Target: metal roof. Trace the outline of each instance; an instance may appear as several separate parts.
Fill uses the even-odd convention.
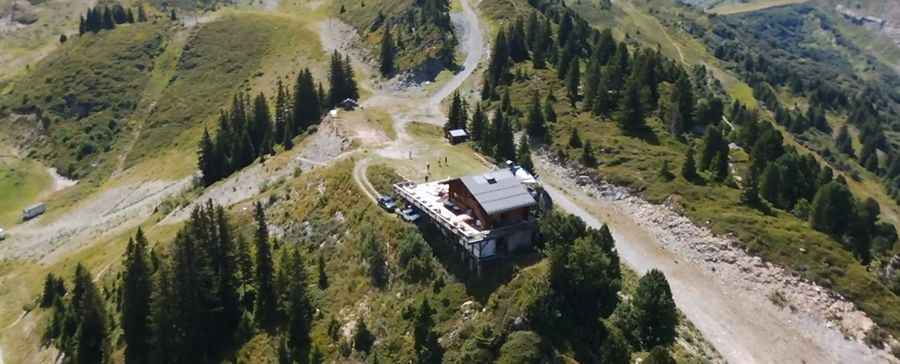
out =
[[[452,129],[454,130],[449,130],[449,132],[450,136],[455,137],[464,137],[468,135],[466,131],[463,129]]]
[[[461,180],[466,187],[489,216],[519,208],[533,206],[536,202],[533,197],[516,177],[508,170],[504,169],[481,175],[461,177]]]

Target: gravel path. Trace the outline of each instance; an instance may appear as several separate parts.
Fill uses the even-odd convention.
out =
[[[862,327],[871,326],[871,321],[851,304],[822,288],[787,274],[784,270],[761,261],[699,227],[664,206],[651,204],[630,195],[623,189],[605,185],[576,186],[572,173],[544,158],[536,156],[535,161],[547,191],[558,208],[580,217],[590,226],[600,227],[604,221],[609,224],[615,238],[619,254],[632,269],[642,273],[654,268],[666,273],[678,307],[730,363],[876,363],[897,362],[884,351],[871,349],[861,342]],[[768,297],[774,291],[780,292],[793,309],[777,307]],[[847,340],[837,326],[854,333],[857,337]],[[838,317],[837,322],[826,320],[831,315]]]

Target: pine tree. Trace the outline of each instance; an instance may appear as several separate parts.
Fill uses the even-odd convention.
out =
[[[682,167],[681,173],[683,178],[684,178],[688,181],[696,181],[699,177],[697,173],[694,158],[694,153],[693,148],[689,148],[687,152],[685,161]]]
[[[706,127],[706,131],[704,137],[704,147],[702,152],[699,166],[700,170],[709,170],[715,166],[712,164],[713,160],[720,152],[723,142],[723,138],[720,129],[714,126]]]
[[[573,148],[581,148],[582,146],[582,142],[577,128],[573,128],[572,127],[570,136],[568,141],[568,145]]]
[[[458,92],[454,92],[448,114],[448,121],[444,125],[445,134],[448,130],[461,129],[465,129],[466,124],[466,120],[464,118],[464,111],[462,101]]]
[[[508,39],[510,58],[516,63],[527,60],[529,56],[528,49],[525,38],[526,37],[522,18],[518,18],[508,30]]]
[[[482,109],[481,103],[476,104],[476,109],[472,117],[471,124],[469,128],[471,139],[475,141],[481,141],[483,137],[485,131],[485,127],[486,117]]]
[[[727,179],[730,173],[729,159],[729,155],[728,150],[726,145],[726,149],[723,151],[720,150],[716,157],[714,161],[714,169],[716,180],[723,181]]]
[[[148,363],[150,330],[150,301],[152,289],[150,270],[147,259],[147,249],[148,243],[140,226],[134,238],[129,240],[126,250],[122,283],[122,299],[121,320],[126,347],[125,352],[125,363]]]
[[[391,32],[391,29],[388,25],[385,29],[381,45],[380,56],[380,67],[379,69],[383,77],[389,77],[393,75],[395,71],[395,55],[396,51]]]
[[[641,100],[640,89],[640,85],[634,80],[630,79],[626,85],[619,109],[618,122],[621,129],[627,132],[636,132],[645,129],[645,114]]]
[[[359,89],[355,79],[355,75],[349,55],[345,55],[345,58],[343,64],[345,68],[344,74],[345,76],[344,84],[346,89],[346,97],[355,100],[359,100]]]
[[[146,22],[147,18],[145,10],[143,5],[141,4],[139,5],[138,6],[138,12],[137,21],[140,22]]]
[[[547,131],[544,118],[542,105],[538,93],[534,92],[532,95],[531,103],[528,112],[528,118],[527,133],[530,137],[542,140],[546,135]]]
[[[633,299],[634,315],[638,331],[638,336],[643,348],[651,348],[658,345],[669,345],[674,341],[676,334],[675,330],[678,323],[677,310],[672,296],[670,287],[664,274],[654,268],[640,279]]]
[[[73,362],[86,364],[91,363],[105,363],[109,358],[107,313],[106,315],[105,304],[87,269],[80,263],[76,266],[75,279],[75,288],[73,298],[73,311],[77,318],[78,324],[74,340],[75,346]]]
[[[298,76],[294,89],[294,93],[293,113],[294,125],[293,132],[289,133],[291,138],[305,131],[309,127],[318,123],[322,114],[322,106],[319,94],[316,89],[316,83],[309,69],[304,69]],[[290,131],[291,127],[286,130]],[[340,73],[344,73],[341,69]]]
[[[177,15],[175,9],[172,9],[170,13],[170,20],[173,21],[177,21]]]
[[[759,196],[758,184],[758,180],[756,176],[752,173],[748,173],[744,179],[744,185],[742,191],[741,190],[740,202],[745,205],[753,207],[761,207],[761,202]]]
[[[552,90],[551,90],[546,99],[544,103],[544,118],[546,123],[552,124],[556,123],[557,119],[557,115],[554,108],[553,104],[555,101],[553,97]]]
[[[255,306],[256,312],[255,317],[260,326],[265,328],[269,327],[275,322],[277,313],[276,296],[273,283],[274,270],[267,224],[265,214],[261,203],[257,202],[255,208],[255,219],[257,227],[255,236],[256,252],[256,302]]]
[[[582,153],[579,160],[584,166],[589,167],[596,167],[597,162],[590,140],[587,140],[584,144],[582,148]]]
[[[848,155],[848,156],[855,157],[855,152],[853,148],[851,138],[848,132],[848,129],[846,125],[844,125],[839,128],[839,130],[835,140],[835,145],[838,150],[839,151]]]
[[[218,300],[221,305],[221,310],[217,309],[217,314],[215,321],[219,328],[219,340],[223,343],[228,343],[231,339],[240,322],[242,314],[239,291],[241,283],[239,278],[241,269],[239,262],[240,248],[233,238],[230,225],[224,207],[220,206],[213,207],[210,201],[208,208],[217,230],[215,243],[210,246],[215,253],[216,258],[212,265],[218,278],[217,286]]]
[[[780,199],[781,184],[780,173],[778,165],[774,163],[771,163],[765,168],[760,178],[761,179],[759,188],[761,196],[772,204],[780,207],[784,207]]]
[[[678,100],[678,93],[673,90],[670,95],[668,106],[669,108],[667,118],[669,132],[673,135],[677,137],[681,136],[686,131],[682,113],[680,109],[680,104]]]
[[[257,154],[257,156],[261,156],[272,153],[272,121],[270,112],[268,102],[264,94],[260,93],[254,100],[253,111],[253,120],[249,126],[249,132],[253,145],[253,147]]]
[[[346,68],[344,65],[342,56],[335,50],[331,58],[329,70],[329,80],[330,88],[328,93],[328,97],[327,107],[332,108],[345,99],[348,93],[348,89],[346,83],[346,74],[345,76]]]
[[[328,278],[326,270],[326,264],[325,259],[323,253],[319,253],[317,261],[318,274],[318,278],[317,282],[319,289],[323,290],[327,289],[328,285],[329,285]]]
[[[222,177],[218,171],[221,162],[217,155],[218,151],[213,143],[208,131],[205,127],[204,132],[201,139],[199,151],[198,150],[199,167],[202,173],[202,179],[204,186],[210,186]]]
[[[278,79],[276,87],[276,92],[274,118],[273,137],[274,143],[283,145],[285,141],[286,129],[287,124],[290,117],[288,105],[288,96],[281,79]]]
[[[530,173],[534,174],[534,166],[533,162],[531,158],[531,152],[529,144],[528,137],[526,134],[522,134],[519,143],[516,154],[517,155],[516,159],[517,165],[521,167]]]
[[[427,298],[422,301],[414,315],[413,329],[414,349],[416,355],[417,363],[425,364],[440,363],[442,360],[442,354],[440,346],[437,341],[437,337],[433,330],[434,324],[432,317],[434,313],[429,304]]]
[[[516,155],[516,151],[513,132],[510,124],[506,119],[502,112],[498,112],[493,122],[493,128],[492,135],[496,144],[494,150],[494,158],[498,161],[515,160]]]
[[[690,130],[694,125],[694,108],[695,102],[691,82],[686,74],[682,74],[677,80],[675,86],[675,92],[678,94],[677,98],[679,105],[678,109],[681,113],[681,119],[684,126],[685,130]]]
[[[356,329],[353,336],[353,346],[355,350],[366,353],[370,352],[375,339],[374,337],[367,327],[365,320],[361,319],[358,321]]]
[[[178,344],[178,334],[176,330],[177,300],[174,289],[174,278],[170,267],[166,262],[162,262],[158,267],[155,274],[154,287],[151,299],[151,307],[152,341],[150,361],[156,363],[165,363],[176,362],[176,348]]]
[[[498,33],[495,39],[490,61],[487,72],[488,76],[487,79],[492,87],[504,84],[509,65],[509,47],[505,31],[501,29]]]
[[[580,70],[580,62],[578,57],[573,57],[569,66],[566,77],[567,91],[567,96],[573,108],[574,107],[579,98],[579,87],[581,83],[580,78],[581,71]]]
[[[312,326],[313,311],[307,293],[307,281],[305,268],[299,249],[294,248],[290,254],[289,265],[280,267],[289,271],[288,276],[289,282],[285,293],[287,300],[286,304],[288,321],[288,340],[291,350],[295,357],[306,357],[310,345],[309,332]]]

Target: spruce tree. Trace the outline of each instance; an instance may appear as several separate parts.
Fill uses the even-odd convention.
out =
[[[249,133],[257,156],[261,156],[272,153],[272,123],[271,114],[267,100],[264,94],[260,93],[254,100],[253,111],[253,120],[249,126]]]
[[[552,124],[556,123],[557,119],[557,115],[555,111],[553,104],[555,101],[553,97],[552,90],[551,90],[546,99],[544,103],[544,118],[546,123]]]
[[[498,161],[515,160],[516,154],[513,131],[509,122],[501,112],[496,114],[493,124],[493,130],[491,134],[495,138],[494,158]]]
[[[540,98],[537,92],[533,92],[530,105],[528,112],[528,118],[527,133],[530,137],[542,140],[546,135],[547,131],[543,112],[543,108],[541,104]]]
[[[292,128],[287,128],[291,138],[305,131],[311,126],[318,123],[322,114],[322,106],[319,93],[317,91],[315,81],[309,69],[304,69],[298,76],[293,92],[294,100],[293,107],[293,132],[290,132]]]
[[[534,165],[531,156],[531,152],[529,144],[528,137],[526,134],[522,134],[520,138],[518,148],[517,146],[516,159],[517,165],[521,167],[530,173],[534,174]]]
[[[209,134],[208,129],[204,128],[204,132],[202,136],[198,153],[199,167],[202,173],[202,179],[204,186],[209,186],[223,177],[218,173],[221,163],[217,155],[218,152]]]
[[[327,107],[332,108],[345,99],[348,93],[348,88],[346,84],[346,68],[344,65],[343,58],[336,50],[332,53],[329,70],[329,80],[330,88],[328,94],[328,98]]]
[[[126,346],[125,353],[125,363],[147,363],[149,358],[150,320],[150,301],[152,289],[150,268],[147,259],[147,249],[148,243],[140,226],[134,238],[129,240],[126,250],[122,280],[122,295],[121,322]]]
[[[448,120],[444,125],[444,129],[445,133],[450,130],[459,129],[465,129],[466,123],[463,113],[464,113],[462,101],[458,92],[454,92],[448,114]]]
[[[257,227],[255,235],[256,255],[256,272],[255,276],[256,290],[255,317],[261,328],[269,328],[275,321],[277,317],[277,310],[276,295],[273,281],[274,271],[271,247],[265,213],[261,203],[257,202],[255,206],[255,220]]]
[[[582,142],[577,128],[572,128],[568,142],[568,145],[573,148],[581,148],[582,146]]]
[[[495,39],[491,55],[491,59],[487,71],[489,84],[494,87],[505,83],[506,75],[508,73],[509,61],[509,47],[505,31],[501,29],[498,33]]]
[[[580,62],[578,57],[573,57],[568,68],[568,72],[566,76],[567,94],[570,103],[574,108],[579,98],[579,87],[581,83],[580,78],[581,71],[580,68]]]
[[[646,349],[659,345],[668,345],[675,341],[678,320],[677,309],[673,300],[670,287],[664,274],[654,268],[640,279],[633,299],[634,315],[638,331],[638,337],[642,346]]]
[[[289,265],[280,268],[289,271],[288,276],[289,282],[285,294],[287,300],[286,304],[288,323],[288,342],[294,357],[306,357],[307,355],[310,343],[309,332],[312,326],[313,312],[307,292],[307,278],[304,264],[298,248],[294,248],[290,253]]]
[[[835,140],[835,145],[838,150],[839,151],[851,157],[855,157],[855,152],[853,148],[851,138],[849,134],[847,126],[844,125],[839,128],[838,133]]]
[[[476,109],[472,117],[471,124],[469,128],[470,134],[471,139],[475,141],[481,141],[483,137],[485,130],[486,117],[482,109],[481,103],[476,104]]]
[[[157,268],[154,278],[154,286],[151,298],[151,319],[152,329],[150,361],[154,363],[165,363],[176,362],[176,348],[179,340],[176,326],[177,314],[177,298],[175,294],[173,274],[168,262],[162,262]]]
[[[678,95],[677,98],[679,105],[678,109],[681,113],[681,119],[686,130],[690,130],[694,125],[694,110],[695,102],[691,83],[687,75],[682,73],[682,75],[677,80],[675,86],[675,91]]]
[[[695,181],[700,177],[697,173],[694,157],[694,152],[693,148],[689,148],[686,154],[686,157],[683,165],[682,166],[681,173],[682,177],[686,180],[691,182]]]
[[[218,280],[217,285],[218,301],[221,305],[221,309],[217,311],[215,321],[221,331],[216,336],[224,343],[228,343],[231,339],[239,324],[242,314],[240,298],[240,283],[241,268],[239,262],[240,249],[233,237],[232,229],[223,206],[212,207],[211,201],[207,209],[215,222],[214,226],[217,230],[215,236],[215,240],[211,247],[216,253],[216,258],[213,264]]]
[[[317,261],[318,275],[317,284],[320,290],[325,290],[329,286],[328,275],[327,277],[325,257],[323,253],[319,253]]]
[[[395,46],[393,41],[393,37],[391,33],[391,29],[388,25],[385,29],[381,45],[380,54],[380,65],[379,70],[383,77],[389,77],[393,75],[395,71]]]
[[[584,144],[582,148],[582,152],[579,161],[586,167],[594,167],[597,165],[597,161],[590,140],[587,140]]]
[[[138,12],[137,21],[140,22],[146,22],[147,20],[146,12],[143,5],[139,3],[138,8]]]
[[[370,352],[374,343],[375,339],[374,335],[368,329],[364,319],[359,319],[353,337],[353,345],[354,349],[360,352],[366,353]]]
[[[442,362],[442,355],[441,348],[437,340],[437,335],[433,332],[434,323],[432,316],[434,313],[426,297],[422,302],[414,314],[413,330],[414,348],[417,363],[424,364],[434,364]]]
[[[107,315],[105,308],[105,303],[93,281],[92,277],[85,267],[80,263],[76,266],[75,281],[76,293],[73,297],[73,311],[78,318],[78,324],[74,340],[75,346],[73,362],[81,364],[98,363],[103,363],[109,360],[108,330]]]
[[[620,128],[624,131],[631,133],[637,132],[645,128],[645,114],[641,99],[640,90],[640,86],[637,81],[630,78],[625,87],[624,94],[620,102],[618,121]]]
[[[700,170],[709,170],[715,166],[712,164],[713,160],[720,152],[723,141],[721,130],[714,126],[706,127],[706,131],[704,137],[704,145],[700,160],[699,166]]]

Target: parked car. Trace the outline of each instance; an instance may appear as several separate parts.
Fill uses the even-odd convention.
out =
[[[387,211],[392,212],[397,208],[397,204],[394,198],[390,197],[391,196],[382,195],[377,198],[379,206],[380,206]]]
[[[5,240],[7,236],[7,234],[5,230],[1,228],[0,229],[0,241]]]
[[[46,204],[42,203],[37,204],[33,205],[26,208],[22,210],[22,220],[27,221],[41,215],[46,212],[47,208]]]
[[[416,210],[411,208],[407,208],[400,211],[399,210],[399,215],[400,215],[402,219],[408,222],[416,222],[420,217],[420,216]]]

